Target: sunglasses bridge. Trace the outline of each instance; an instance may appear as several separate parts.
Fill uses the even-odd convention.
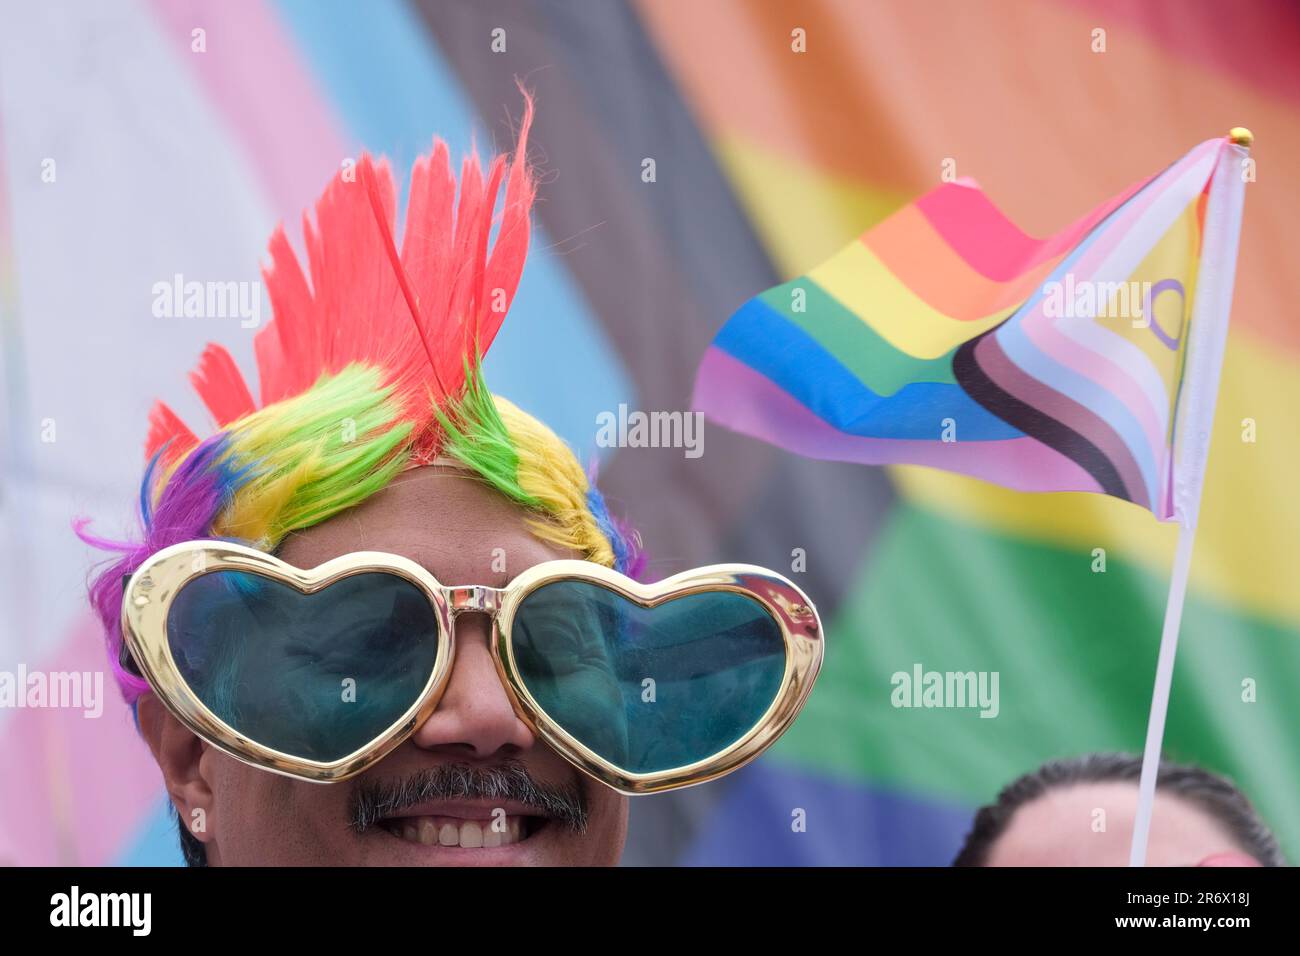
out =
[[[456,616],[464,612],[478,612],[494,616],[499,610],[507,590],[485,586],[458,586],[445,588],[446,597],[452,615]]]

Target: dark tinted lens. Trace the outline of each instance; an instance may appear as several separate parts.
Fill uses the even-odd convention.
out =
[[[689,595],[646,609],[597,584],[580,581],[559,581],[541,586],[526,597],[517,610],[512,629],[513,649],[521,681],[550,718],[595,752],[624,770],[642,773],[678,768],[717,754],[753,728],[777,696],[785,669],[785,647],[779,627],[763,606],[751,598],[735,592],[712,592]]]
[[[349,576],[311,595],[271,579],[243,571],[213,571],[191,580],[174,598],[168,617],[168,641],[180,674],[200,700],[221,719],[256,743],[302,758],[325,762],[343,758],[379,736],[416,701],[434,670],[438,647],[437,613],[419,587],[393,574],[370,572]]]

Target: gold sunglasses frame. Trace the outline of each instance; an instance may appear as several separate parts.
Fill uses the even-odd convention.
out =
[[[490,649],[498,673],[516,714],[534,734],[579,770],[628,796],[698,785],[730,772],[756,758],[788,729],[808,697],[823,660],[824,644],[818,611],[804,593],[789,580],[767,569],[743,564],[720,564],[687,571],[652,584],[642,584],[600,564],[566,559],[543,562],[519,574],[504,588],[444,585],[418,563],[399,555],[370,551],[354,552],[303,570],[265,552],[226,541],[198,540],[177,544],[153,554],[130,577],[124,588],[121,623],[125,644],[144,677],[169,711],[195,734],[236,759],[262,769],[317,783],[338,782],[365,771],[402,743],[438,708],[455,660],[455,618],[464,613],[486,613],[492,617]],[[248,571],[312,594],[348,576],[371,572],[392,573],[420,588],[436,612],[439,633],[436,664],[421,694],[401,717],[370,742],[342,758],[327,762],[305,759],[266,747],[225,723],[198,698],[181,675],[172,656],[166,626],[171,603],[183,587],[198,576],[219,571]],[[715,755],[684,766],[646,773],[628,771],[600,756],[556,723],[530,694],[518,673],[510,634],[514,618],[523,600],[540,586],[562,580],[591,581],[646,609],[695,592],[733,591],[755,599],[776,621],[785,642],[786,662],[781,686],[765,713],[745,735]]]

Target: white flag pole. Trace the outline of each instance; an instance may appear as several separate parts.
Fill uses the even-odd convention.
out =
[[[1253,137],[1249,130],[1234,127],[1213,172],[1206,209],[1202,246],[1190,325],[1185,370],[1174,439],[1174,512],[1180,526],[1163,626],[1139,786],[1139,798],[1130,851],[1130,866],[1145,866],[1152,811],[1184,601],[1186,593],[1229,319],[1246,179],[1246,162]]]

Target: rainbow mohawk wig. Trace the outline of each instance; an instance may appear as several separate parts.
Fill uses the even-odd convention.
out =
[[[535,181],[524,157],[534,108],[527,97],[514,158],[496,155],[484,172],[475,153],[464,160],[458,190],[446,144],[440,140],[412,169],[401,249],[395,240],[396,190],[388,165],[363,154],[352,176],[335,177],[303,223],[308,271],[305,275],[281,226],[270,239],[270,266],[262,271],[275,318],[254,337],[261,407],[226,348],[209,343],[189,377],[219,429],[202,441],[162,402],[150,411],[140,509],[142,535],[136,541],[108,541],[86,533],[84,519],[73,525],[84,541],[122,555],[92,582],[91,598],[106,628],[115,673],[129,701],[148,689],[144,681],[119,668],[122,579],[159,548],[192,538],[225,536],[273,551],[287,533],[312,526],[368,498],[401,472],[445,456],[457,460],[528,511],[535,535],[634,576],[642,564],[636,537],[611,518],[598,492],[567,446],[549,428],[486,389],[480,367],[517,289],[527,252]],[[493,214],[504,183],[500,220]]]

